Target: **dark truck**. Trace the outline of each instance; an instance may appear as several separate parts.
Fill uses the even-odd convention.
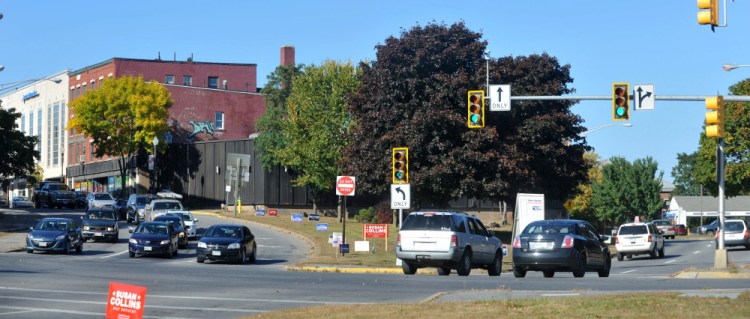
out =
[[[35,208],[39,208],[43,206],[60,208],[64,207],[75,208],[76,202],[75,193],[66,185],[62,183],[57,183],[50,182],[46,183],[42,183],[40,188],[34,191],[32,200]]]

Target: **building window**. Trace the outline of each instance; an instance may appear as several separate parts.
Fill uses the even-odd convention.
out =
[[[208,77],[208,87],[211,88],[218,88],[218,77]]]
[[[224,129],[224,113],[222,112],[215,112],[215,129],[222,130]]]
[[[76,97],[75,92],[76,94],[75,88],[71,88],[71,94],[70,92],[71,98],[75,98]]]
[[[90,88],[91,90],[95,89],[95,86],[96,84],[94,80],[91,80],[90,83]]]
[[[192,86],[192,76],[188,75],[184,75],[183,78],[183,85],[188,86]]]
[[[174,84],[174,75],[166,75],[165,78],[165,84]]]
[[[41,155],[42,134],[42,121],[43,119],[42,110],[41,108],[37,110],[37,139],[38,137],[37,149],[40,153]]]
[[[58,165],[58,160],[59,156],[58,152],[60,151],[60,142],[59,144],[60,136],[60,126],[59,124],[61,112],[60,105],[57,101],[53,105],[52,138],[50,142],[52,143],[52,151],[50,155],[52,159],[52,165]]]
[[[21,116],[20,130],[22,133],[26,133],[25,127],[26,120],[26,116],[27,115],[23,114]]]

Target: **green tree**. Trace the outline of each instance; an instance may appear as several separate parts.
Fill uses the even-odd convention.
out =
[[[598,226],[602,224],[592,207],[593,183],[600,183],[602,179],[602,167],[599,163],[599,155],[592,151],[584,153],[584,159],[590,166],[588,173],[588,179],[580,183],[577,187],[577,194],[565,202],[564,206],[569,212],[572,218],[589,221],[593,224]]]
[[[4,109],[0,100],[0,183],[6,192],[11,180],[17,178],[28,178],[34,174],[37,166],[35,161],[39,159],[40,155],[36,148],[38,140],[35,136],[27,136],[22,132],[18,130],[17,119],[21,117],[21,114],[17,112],[15,108]]]
[[[261,91],[265,96],[266,112],[256,121],[256,130],[260,133],[255,142],[256,149],[261,150],[260,158],[265,169],[270,171],[274,165],[280,164],[278,157],[278,152],[286,148],[287,142],[283,133],[282,123],[288,119],[287,113],[286,102],[291,94],[294,85],[292,78],[303,73],[304,65],[288,65],[277,67],[275,71],[267,76],[267,83]]]
[[[697,151],[690,154],[684,153],[678,153],[677,156],[678,163],[672,170],[671,174],[674,179],[675,188],[671,195],[696,196],[701,195],[701,184],[696,180],[695,169],[698,157]]]
[[[725,142],[724,153],[726,161],[725,172],[725,196],[731,196],[750,194],[750,117],[746,116],[750,113],[750,102],[725,102]],[[705,133],[701,133],[695,168],[695,177],[696,183],[705,185],[704,190],[714,196],[718,196],[718,188],[716,172],[716,154],[718,139],[705,137]],[[750,95],[750,79],[746,79],[728,88],[731,95]]]
[[[513,102],[511,112],[486,112],[486,127],[479,129],[467,129],[467,91],[484,87],[486,74],[485,61],[486,42],[481,40],[481,34],[468,30],[462,22],[449,26],[433,23],[423,27],[417,26],[402,32],[400,38],[390,37],[376,47],[376,61],[361,64],[362,84],[349,107],[354,122],[349,136],[353,142],[345,150],[342,173],[356,175],[358,199],[366,197],[373,203],[387,196],[388,186],[391,182],[391,149],[395,147],[409,147],[409,175],[413,199],[443,207],[451,200],[463,196],[496,201],[511,201],[518,191],[547,193],[551,198],[563,199],[573,192],[580,181],[585,180],[588,167],[582,155],[589,148],[579,136],[583,129],[580,117],[570,112],[571,101],[539,101]],[[572,81],[568,66],[561,66],[554,57],[543,54],[524,57],[490,59],[490,83],[507,83],[513,85],[513,95],[560,95],[574,92],[565,86]]]
[[[71,101],[69,106],[74,116],[70,118],[67,128],[75,130],[92,138],[96,157],[101,157],[105,155],[117,157],[122,183],[122,190],[126,189],[126,182],[127,162],[136,152],[140,146],[148,149],[153,137],[162,135],[168,128],[167,122],[169,109],[173,103],[169,91],[163,86],[157,82],[144,82],[142,77],[133,77],[127,76],[107,80],[96,90],[89,91],[82,96]]]
[[[647,219],[659,219],[663,203],[660,197],[662,182],[663,172],[657,172],[658,165],[652,158],[638,159],[632,163],[621,157],[614,157],[603,167],[601,182],[593,183],[592,207],[599,220],[608,225],[617,225],[628,220],[632,220],[637,216],[643,216]]]
[[[313,65],[306,67],[305,72],[297,75],[292,80],[294,87],[287,101],[287,118],[280,124],[286,144],[284,148],[275,151],[275,155],[281,165],[292,168],[297,173],[293,182],[295,186],[310,186],[314,197],[317,191],[327,190],[332,191],[338,171],[338,164],[341,159],[341,151],[346,145],[347,140],[345,136],[350,117],[346,109],[347,96],[356,90],[359,84],[358,72],[351,63],[342,64],[328,60],[320,66]]]

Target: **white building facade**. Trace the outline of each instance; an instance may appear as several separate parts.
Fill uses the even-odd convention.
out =
[[[14,108],[22,116],[17,120],[18,128],[28,136],[36,136],[39,141],[37,148],[41,156],[38,163],[42,170],[43,179],[49,181],[65,181],[65,171],[67,164],[65,153],[67,146],[67,135],[66,130],[68,115],[68,95],[69,71],[65,70],[36,80],[20,81],[24,84],[4,91],[0,97],[4,109]],[[24,179],[20,179],[13,182],[10,187],[11,196],[31,196],[31,189],[34,185],[28,185]]]

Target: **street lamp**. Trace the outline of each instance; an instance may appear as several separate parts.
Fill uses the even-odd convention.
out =
[[[158,174],[156,162],[156,148],[159,143],[159,141],[158,137],[154,136],[152,140],[152,144],[154,148],[153,154],[154,156],[154,192],[157,193],[158,181]]]
[[[584,132],[580,134],[581,137],[585,137],[589,134],[596,131],[606,128],[616,126],[630,127],[634,126],[630,123],[608,123],[610,124],[606,124],[595,127]]]
[[[725,64],[721,67],[726,71],[730,71],[737,68],[744,67],[749,67],[750,65],[750,64]]]

